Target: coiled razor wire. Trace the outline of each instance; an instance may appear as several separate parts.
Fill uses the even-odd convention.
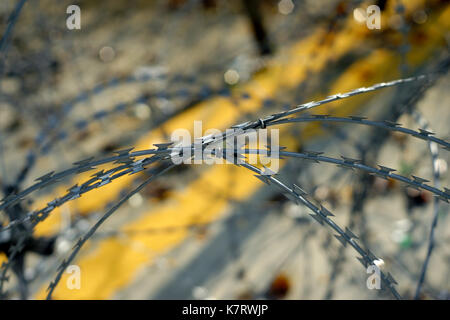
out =
[[[37,189],[47,186],[66,176],[91,170],[102,164],[114,162],[121,165],[106,171],[102,170],[94,174],[91,179],[81,185],[76,185],[69,189],[67,194],[48,203],[46,207],[38,211],[28,213],[26,218],[12,221],[0,231],[2,232],[22,223],[29,222],[36,224],[45,219],[53,209],[66,202],[79,197],[83,194],[91,190],[102,186],[125,174],[133,174],[145,170],[147,165],[165,160],[169,160],[174,153],[182,154],[185,148],[171,147],[174,143],[156,144],[157,149],[142,150],[133,152],[129,149],[118,151],[116,156],[106,158],[98,160],[86,159],[75,163],[76,167],[57,173],[50,173],[38,178],[39,182],[17,194],[3,199],[0,209],[5,209],[18,202]],[[338,233],[336,237],[344,245],[349,244],[362,256],[358,259],[366,266],[378,259],[369,251],[363,250],[355,241],[356,237],[351,231],[342,229],[329,218],[333,214],[323,207],[317,207],[305,198],[306,194],[301,188],[296,186],[289,188],[274,177],[268,168],[263,171],[244,162],[238,164],[257,173],[257,177],[264,182],[278,186],[292,199],[306,206],[315,213],[311,216],[321,224],[325,223]],[[319,101],[306,103],[287,111],[278,113],[262,119],[233,126],[233,133],[228,133],[217,136],[207,136],[202,138],[202,149],[221,142],[229,136],[237,136],[251,129],[264,128],[273,124],[282,124],[282,118],[303,111],[334,101],[355,95],[397,85],[425,79],[425,75],[382,83],[366,88],[360,88],[344,94],[336,94]],[[447,187],[442,190],[425,184],[428,180],[415,176],[410,178],[392,173],[394,169],[382,166],[379,169],[362,164],[359,160],[342,156],[342,159],[323,156],[321,152],[289,152],[280,148],[276,153],[280,157],[293,157],[334,164],[345,168],[358,169],[383,178],[389,178],[400,181],[414,188],[427,190],[433,193],[439,199],[447,202],[450,198],[450,191]],[[418,131],[398,127],[398,124],[370,121],[363,119],[351,117],[349,122],[377,126],[384,129],[396,131],[424,140],[434,142],[448,149],[448,142],[432,137],[429,131],[422,129]],[[110,209],[98,223],[77,244],[69,260],[64,261],[56,279],[51,283],[48,298],[51,298],[51,294],[56,286],[67,264],[73,260],[83,245],[104,220],[108,217],[124,202],[123,198],[117,205]],[[382,280],[396,298],[401,298],[394,286],[396,282],[390,274],[382,274]],[[238,149],[233,151],[236,156],[253,153],[259,153],[262,150]],[[8,263],[4,264],[2,282],[5,277]],[[153,155],[137,161],[134,157]],[[161,171],[155,170],[153,177],[159,176]],[[198,146],[194,145],[189,147],[191,151],[195,151]],[[272,150],[268,149],[268,157],[272,156]],[[175,165],[163,169],[164,173]],[[321,120],[316,116],[307,119]],[[343,119],[334,117],[333,121]],[[13,251],[21,248],[14,247]],[[125,197],[130,197],[132,192]]]

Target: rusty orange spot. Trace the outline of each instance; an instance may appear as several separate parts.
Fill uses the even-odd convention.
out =
[[[281,299],[285,297],[289,291],[291,286],[289,278],[285,274],[281,273],[276,276],[271,285],[269,293],[271,297],[275,298],[276,299]]]

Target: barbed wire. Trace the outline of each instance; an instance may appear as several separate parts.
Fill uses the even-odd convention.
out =
[[[169,148],[172,143],[157,145],[159,149],[152,149],[130,152],[132,149],[117,151],[118,156],[95,160],[90,158],[73,163],[78,166],[58,173],[50,172],[36,179],[37,183],[24,190],[16,195],[12,195],[1,200],[0,210],[7,208],[17,203],[33,191],[49,185],[71,174],[92,170],[96,166],[116,161],[128,161],[134,157],[153,154],[162,154],[169,158],[174,152],[181,152],[187,148]],[[378,169],[360,164],[357,159],[352,159],[344,156],[342,160],[334,158],[321,156],[321,152],[310,152],[308,153],[287,153],[283,155],[302,158],[310,160],[332,163],[348,168],[354,168],[366,171],[384,178],[391,178],[405,183],[413,187],[427,190],[440,197],[442,201],[447,201],[450,197],[448,188],[444,188],[444,191],[434,188],[425,184],[428,180],[415,176],[410,179],[406,177],[392,173],[393,169],[383,166]],[[378,84],[367,88],[356,89],[344,94],[338,94],[330,96],[323,100],[302,104],[291,110],[278,113],[266,118],[233,126],[233,136],[239,135],[250,129],[265,128],[273,123],[283,123],[280,119],[286,116],[341,99],[362,93],[406,83],[416,80],[422,80],[426,76],[420,76]],[[353,117],[346,121],[378,126],[385,129],[394,130],[419,138],[435,142],[448,147],[449,143],[437,138],[430,137],[430,132],[421,128],[418,132],[409,129],[397,127],[397,124],[388,122],[373,122]],[[219,143],[228,136],[226,132],[220,136],[207,136],[201,138],[202,148]],[[326,120],[327,116],[316,115],[313,120],[317,121]],[[87,188],[85,192],[105,184],[104,181]],[[74,191],[66,196],[79,196],[79,191],[76,185]],[[48,205],[47,210],[56,204],[61,204],[57,201]],[[126,169],[125,165],[114,170]],[[340,118],[330,118],[334,120],[345,121]],[[193,150],[199,145],[187,147]],[[104,179],[110,179],[112,175],[108,174]],[[87,182],[87,185],[99,179],[95,179]],[[96,174],[101,176],[101,171]]]
[[[36,189],[56,181],[67,175],[87,171],[98,165],[114,162],[123,164],[107,171],[102,170],[93,175],[93,178],[78,187],[77,185],[70,189],[66,195],[48,203],[45,208],[27,215],[25,219],[17,221],[11,221],[9,225],[3,228],[2,231],[29,220],[35,224],[45,219],[54,208],[83,194],[93,189],[98,188],[125,174],[131,174],[145,170],[144,166],[157,161],[168,159],[175,152],[181,152],[183,149],[170,147],[173,143],[159,144],[157,149],[144,150],[133,152],[129,149],[118,151],[118,156],[97,160],[87,159],[74,163],[78,166],[56,174],[50,173],[38,178],[40,182],[23,191],[11,199],[4,199],[3,203],[0,208],[8,208]],[[425,185],[426,180],[415,176],[411,179],[392,173],[393,169],[382,166],[378,169],[362,164],[357,160],[345,157],[341,159],[322,156],[320,152],[289,152],[279,148],[278,153],[280,157],[296,157],[321,162],[336,164],[345,168],[354,168],[368,172],[384,178],[396,179],[416,188],[425,189],[437,195],[446,202],[450,197],[448,189],[444,191]],[[283,112],[269,118],[238,126],[231,134],[235,136],[243,133],[247,130],[269,125],[285,115],[289,115],[312,107],[312,102],[294,108],[295,112],[291,110]],[[301,202],[314,211],[319,210],[320,214],[313,217],[319,222],[325,222],[338,232],[340,242],[350,241],[349,235],[343,236],[344,231],[335,225],[327,216],[325,209],[319,209],[303,198]],[[350,91],[357,94],[412,81],[410,77],[407,81],[398,80],[373,86],[366,89]],[[286,190],[285,186],[264,171],[264,175],[256,176],[265,183],[274,182],[284,190],[292,194],[292,189]],[[201,147],[205,148],[219,141],[225,137],[223,135],[216,137],[203,137]],[[331,96],[318,102],[314,102],[315,106],[351,96],[351,94],[341,94]],[[73,260],[83,244],[99,226],[97,223],[93,232],[89,232],[82,242],[77,245],[69,260]],[[64,261],[55,282],[50,285],[50,296],[65,269],[64,267],[68,261]],[[362,254],[363,260],[369,264],[369,255],[358,246],[352,245],[355,249]],[[235,149],[234,154],[260,153],[259,149],[254,150],[246,149],[242,150]],[[368,122],[384,129],[397,128],[391,125]],[[153,154],[153,156],[133,162],[134,157]],[[393,282],[389,276],[383,276],[383,280],[391,287]],[[403,127],[401,132],[417,137],[418,133],[414,134]],[[121,205],[116,205],[105,214],[109,216]],[[358,122],[364,120],[352,118],[351,123]],[[251,166],[250,168],[259,173],[263,172]],[[196,145],[188,147],[195,152]],[[423,75],[414,79],[423,79]],[[272,156],[272,150],[266,150]],[[244,167],[249,165],[238,163]],[[8,269],[6,264],[2,270]],[[304,190],[299,193],[305,195]],[[293,196],[299,192],[300,187]],[[100,224],[105,220],[101,218]],[[394,296],[399,297],[394,291]],[[311,118],[315,120],[321,119]]]
[[[435,230],[437,226],[438,222],[439,212],[440,208],[440,204],[439,200],[435,198],[433,204],[433,214],[429,236],[426,256],[423,263],[421,270],[414,297],[414,299],[419,299],[421,289],[425,280],[427,270],[431,256],[433,250],[435,245]],[[428,146],[431,157],[432,168],[434,184],[435,188],[440,188],[440,172],[438,160],[439,158],[439,152],[437,146],[435,142],[429,141]],[[412,116],[417,123],[420,124],[423,128],[428,129],[430,126],[428,122],[422,114],[419,111],[415,110],[412,112]]]
[[[57,208],[95,189],[101,188],[126,175],[147,172],[158,174],[161,164],[169,160],[175,154],[187,151],[195,153],[198,147],[178,148],[169,143],[158,145],[153,149],[134,151],[128,149],[118,151],[117,156],[98,159],[90,158],[75,162],[73,167],[59,172],[50,172],[39,177],[36,182],[16,194],[6,194],[0,203],[0,210],[12,210],[36,191],[49,187],[68,177],[96,170],[98,166],[113,164],[114,168],[97,171],[83,183],[78,182],[60,197],[54,199],[36,211],[24,212],[16,218],[9,217],[7,226],[0,225],[0,235],[18,231],[25,225],[29,228],[19,236],[20,241],[11,248],[6,262],[1,266],[0,293],[7,278],[8,268],[23,251],[23,243],[30,235],[37,224],[43,221]],[[407,74],[406,69],[402,69],[402,79],[361,88],[342,94],[333,95],[321,100],[295,106],[290,110],[252,121],[245,122],[232,127],[234,131],[230,135],[235,137],[254,129],[262,129],[276,125],[317,122],[325,126],[329,123],[357,124],[403,134],[423,140],[428,143],[433,159],[433,177],[435,182],[433,186],[427,184],[427,180],[414,176],[410,177],[394,174],[394,169],[382,166],[367,165],[356,159],[341,156],[342,159],[325,156],[319,151],[290,152],[283,149],[277,150],[279,157],[299,158],[315,162],[334,164],[347,169],[355,169],[381,178],[397,180],[413,188],[426,190],[435,195],[435,211],[440,201],[448,202],[450,191],[436,183],[436,164],[438,145],[445,150],[450,150],[450,143],[444,139],[437,138],[425,123],[419,121],[421,128],[416,131],[402,126],[396,122],[372,120],[359,116],[341,117],[325,115],[307,115],[300,117],[290,117],[300,112],[307,111],[321,105],[356,95],[406,83],[417,82],[433,77],[433,75],[406,78]],[[34,140],[34,150],[29,152],[24,166],[14,181],[20,184],[24,182],[38,158],[49,154],[59,142],[66,141],[95,123],[107,120],[114,115],[124,116],[126,111],[135,103],[146,102],[153,98],[207,98],[215,94],[231,97],[230,87],[224,86],[216,90],[207,84],[197,90],[185,87],[201,85],[202,75],[178,80],[184,87],[180,89],[173,89],[168,85],[163,89],[143,94],[128,102],[124,101],[112,104],[112,109],[101,108],[82,118],[71,119],[69,115],[77,106],[88,102],[90,98],[123,85],[135,83],[153,80],[169,81],[167,76],[147,76],[152,79],[144,79],[135,73],[133,75],[113,78],[78,94],[75,98],[63,103],[57,103],[49,109],[50,117],[42,117],[46,123]],[[93,238],[101,224],[120,206],[127,200],[122,199],[112,210],[105,208],[106,214],[78,241],[69,257],[73,261],[86,241]],[[5,39],[9,40],[20,11],[26,0],[19,0],[9,19],[4,37],[0,41],[0,57],[5,43]],[[302,205],[307,205],[277,183],[282,183],[267,171],[257,169],[259,179],[271,185],[276,185],[284,193]],[[323,210],[322,215],[313,210],[316,218],[337,232],[338,239],[344,246],[350,242],[337,230],[328,224],[332,221],[326,210],[316,204],[316,209]],[[430,237],[429,249],[423,270],[424,279],[433,244],[438,212],[434,211]],[[223,142],[229,135],[225,134],[221,136],[208,136],[202,137],[201,149]],[[347,15],[338,12],[337,18],[330,22],[328,33],[323,33],[320,43],[332,42],[334,37],[329,36],[334,30],[337,19]],[[403,37],[399,49],[403,66],[406,62],[407,29],[401,29]],[[50,285],[49,298],[55,288],[69,262],[65,259],[60,266],[55,280]],[[241,148],[232,150],[233,155],[242,160],[249,151]],[[351,5],[344,6],[341,10],[351,14],[351,10],[363,1],[352,1]],[[124,37],[131,30],[127,29],[114,34],[113,42]],[[293,186],[290,191],[296,192],[307,201],[306,195],[299,187]],[[184,14],[197,2],[189,0],[189,8],[183,7],[177,14]],[[254,150],[270,157],[275,153],[269,148],[265,150]],[[37,62],[39,70],[47,68],[48,57],[44,57],[46,62]],[[0,150],[2,163],[5,155],[2,146],[3,140],[0,136]],[[171,37],[176,37],[174,24],[169,24]],[[171,49],[167,45],[158,51],[160,55]],[[272,107],[276,99],[262,101]],[[178,112],[167,113],[166,120]],[[3,165],[3,176],[6,181],[6,170]],[[242,92],[242,98],[250,96],[246,92]],[[100,19],[91,25],[101,25]],[[132,184],[141,179],[139,174]],[[365,264],[370,262],[361,255]],[[368,258],[371,251],[365,251]],[[300,7],[295,2],[295,10]],[[247,169],[254,171],[251,165]],[[421,291],[419,282],[417,291]],[[51,46],[46,43],[46,50]],[[392,282],[384,281],[389,286]]]
[[[307,122],[335,122],[359,124],[364,125],[382,128],[387,130],[404,133],[429,142],[433,142],[450,151],[450,143],[435,137],[433,132],[427,130],[424,126],[417,131],[401,127],[400,123],[395,123],[387,120],[379,121],[367,120],[367,118],[360,116],[349,116],[348,118],[342,117],[337,117],[319,114],[308,116],[278,120],[265,125],[267,126],[271,126],[279,124]]]
[[[59,282],[61,278],[63,273],[73,260],[86,242],[107,219],[124,203],[150,183],[152,181],[166,172],[175,166],[174,164],[170,164],[165,168],[148,178],[137,187],[130,192],[124,197],[101,217],[93,227],[81,238],[78,241],[74,247],[72,252],[68,259],[63,261],[58,268],[58,272],[54,280],[49,284],[48,291],[47,300],[50,300],[53,292]]]
[[[335,215],[323,206],[318,207],[306,198],[307,193],[300,187],[295,185],[291,188],[287,186],[282,182],[274,177],[273,175],[269,175],[264,171],[248,163],[245,163],[240,165],[256,173],[256,177],[266,183],[272,184],[282,190],[288,199],[292,200],[298,204],[302,204],[309,208],[314,213],[309,215],[322,226],[326,224],[339,234],[335,235],[335,236],[344,247],[348,244],[362,256],[357,258],[366,269],[370,265],[378,266],[377,265],[376,261],[380,260],[369,250],[364,250],[356,241],[358,238],[349,228],[341,229],[330,217]],[[394,287],[397,283],[390,273],[385,274],[381,269],[380,272],[381,279],[396,299],[403,299]]]

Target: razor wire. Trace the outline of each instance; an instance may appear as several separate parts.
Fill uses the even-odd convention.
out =
[[[15,195],[2,199],[2,204],[0,204],[0,210],[8,207],[16,203],[32,192],[38,189],[53,183],[69,175],[91,170],[96,166],[120,160],[126,160],[134,157],[153,154],[164,154],[168,156],[175,151],[183,151],[179,148],[169,148],[174,143],[159,144],[157,149],[151,149],[133,152],[129,149],[117,151],[118,155],[98,160],[94,160],[90,158],[73,163],[76,167],[62,171],[58,173],[50,172],[36,179],[39,182],[27,188]],[[300,105],[290,110],[277,113],[265,118],[232,126],[233,131],[232,135],[235,136],[251,129],[265,128],[283,117],[352,96],[417,80],[423,80],[425,76],[413,77],[379,84],[366,88],[356,89],[344,94],[338,94],[327,97],[323,100],[310,102]],[[389,177],[400,181],[415,187],[425,189],[441,197],[442,200],[449,199],[449,189],[445,187],[444,191],[434,188],[424,184],[428,180],[418,177],[412,177],[412,179],[391,173],[394,169],[382,166],[378,169],[358,164],[358,159],[343,158],[343,160],[320,156],[321,153],[312,152],[308,153],[299,153],[294,156],[306,159],[334,163],[346,167],[358,168],[384,177]],[[437,138],[431,136],[429,131],[424,129],[417,131],[404,128],[397,128],[397,124],[393,124],[388,122],[373,122],[353,117],[348,120],[358,123],[374,125],[385,129],[394,130],[425,140],[432,141],[442,145],[448,149],[449,143]],[[201,138],[203,148],[204,147],[222,142],[227,136],[227,132],[219,136],[206,136]],[[314,121],[318,117],[328,118],[326,116],[315,116]]]
[[[13,195],[3,199],[0,209],[6,209],[18,203],[35,190],[46,187],[69,175],[76,174],[94,169],[96,165],[101,165],[105,163],[124,162],[122,166],[105,172],[97,172],[89,182],[81,185],[79,190],[77,185],[68,190],[68,194],[49,203],[42,211],[29,213],[25,219],[14,221],[4,228],[0,229],[0,233],[26,222],[40,222],[56,207],[81,195],[95,188],[99,188],[123,175],[136,173],[134,169],[141,171],[140,168],[153,163],[144,161],[137,165],[134,157],[150,155],[162,155],[161,159],[154,161],[156,162],[162,159],[169,159],[172,154],[180,149],[167,147],[163,148],[144,150],[134,153],[130,150],[116,158],[106,162],[96,162],[91,159],[83,160],[75,164],[74,171],[64,170],[64,174],[56,173],[49,173],[39,178],[38,186],[19,195]],[[417,131],[405,128],[398,124],[386,121],[372,121],[362,117],[353,116],[346,118],[323,115],[313,115],[306,117],[285,119],[283,118],[295,113],[315,107],[323,104],[341,99],[338,93],[335,100],[324,100],[298,106],[284,115],[277,114],[242,125],[238,125],[233,128],[244,131],[256,128],[265,128],[272,125],[300,122],[336,122],[367,125],[401,133],[421,139],[429,143],[435,143],[448,150],[450,144],[445,140],[433,137],[433,133],[424,126]],[[440,187],[431,187],[426,184],[427,180],[414,176],[410,178],[392,174],[393,169],[381,166],[377,168],[369,167],[359,168],[355,165],[363,165],[356,159],[342,157],[343,160],[323,156],[314,152],[293,153],[290,156],[316,161],[340,165],[344,167],[362,170],[381,177],[394,179],[392,175],[398,180],[416,188],[428,190],[444,201],[448,201],[449,188],[440,191]],[[101,110],[86,119],[77,120],[72,129],[80,130],[91,123],[109,116],[115,113]],[[69,130],[62,130],[54,136],[53,142],[62,140],[71,135]],[[211,137],[204,137],[203,147],[207,146],[221,140],[221,137],[214,137],[211,142]],[[350,96],[379,89],[361,88],[362,92],[346,93]],[[124,103],[119,103],[113,108],[119,113],[124,110]],[[420,77],[403,79],[401,83],[424,79]],[[380,88],[392,86],[398,84],[382,83]],[[93,90],[104,91],[96,86]],[[45,144],[43,150],[50,150],[51,146],[47,149]],[[142,101],[142,96],[134,101]],[[162,152],[151,153],[158,150]],[[150,153],[138,153],[147,151]],[[63,199],[68,195],[67,200]]]
[[[113,180],[125,174],[132,174],[144,170],[144,166],[161,159],[169,159],[174,152],[181,152],[180,148],[171,148],[172,143],[157,145],[158,149],[145,150],[133,152],[129,149],[119,151],[117,156],[94,161],[90,158],[76,163],[78,167],[66,170],[56,174],[50,173],[38,178],[40,182],[9,199],[4,199],[1,209],[7,208],[16,203],[22,198],[36,189],[57,181],[66,175],[91,170],[96,166],[110,162],[125,163],[106,172],[102,171],[98,172],[89,180],[80,186],[76,185],[64,196],[49,203],[45,208],[27,215],[26,219],[19,221],[11,221],[9,226],[3,227],[2,231],[29,220],[35,223],[44,220],[54,208],[64,203],[80,196],[84,193],[109,183]],[[284,151],[281,147],[278,151],[279,156],[294,157],[321,162],[331,163],[346,168],[352,168],[362,170],[384,178],[390,178],[398,180],[416,188],[427,190],[437,195],[441,200],[448,201],[450,194],[447,188],[442,191],[424,184],[427,180],[413,175],[412,179],[392,173],[393,169],[382,166],[378,169],[359,163],[359,160],[346,157],[340,159],[323,156],[321,152],[294,152]],[[246,130],[261,127],[265,127],[276,119],[281,119],[280,113],[266,120],[260,120],[243,125],[238,125],[232,136],[240,135]],[[305,110],[305,106],[309,109],[312,104],[316,106],[352,95],[338,94],[317,102],[310,103],[299,106],[293,109],[297,112]],[[361,93],[412,81],[410,77],[406,82],[398,80],[381,85],[377,85],[358,91],[350,91]],[[204,148],[223,139],[223,135],[216,137],[203,137],[201,147]],[[273,181],[270,172],[266,173],[257,177],[264,182]],[[145,155],[152,155],[154,156],[133,162],[132,158]],[[258,152],[261,150],[247,150],[236,151],[245,153]],[[400,132],[418,137],[409,131],[401,130]],[[283,113],[288,115],[293,114],[292,110]],[[391,126],[381,125],[385,129]],[[195,146],[189,148],[195,152]],[[420,77],[413,79],[424,79]],[[272,151],[268,150],[270,155]]]

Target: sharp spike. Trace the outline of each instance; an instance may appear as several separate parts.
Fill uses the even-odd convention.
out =
[[[79,238],[75,244],[72,248],[73,251],[74,249],[81,246],[82,242],[82,238]]]
[[[354,239],[359,239],[358,236],[357,236],[347,227],[346,226],[345,231],[346,234],[349,238]]]
[[[271,117],[276,118],[281,117],[285,115],[285,112],[277,112],[279,113],[275,113],[271,115]]]
[[[280,146],[276,149],[279,151],[281,151],[287,149],[287,147]],[[268,151],[271,151],[272,149],[270,145],[266,145],[265,147],[266,147]]]
[[[394,122],[387,120],[383,120],[382,122],[387,125],[391,127],[396,127],[402,125],[399,123]]]
[[[323,225],[323,219],[320,215],[316,214],[309,214],[310,216],[320,224]]]
[[[334,216],[334,214],[332,213],[327,209],[321,205],[320,206],[320,212],[325,216]]]
[[[419,128],[420,135],[425,136],[435,135],[435,133],[429,131],[421,128]]]
[[[430,182],[430,181],[413,175],[412,176],[415,182],[422,184],[423,183]]]
[[[77,185],[79,184],[76,184],[73,186],[66,190],[69,192],[74,193],[78,193],[81,189],[82,188]]]
[[[246,121],[248,122],[245,122],[231,126],[231,128],[236,129],[238,129],[244,127],[249,124],[250,124],[250,121]]]
[[[107,180],[102,180],[98,186],[99,187],[101,187],[105,185],[110,183],[112,181],[109,179],[105,179]]]
[[[91,162],[94,158],[95,157],[91,157],[84,159],[73,163],[74,166],[83,166]]]
[[[116,154],[120,156],[127,155],[135,148],[133,147],[125,149],[114,151],[113,150],[113,154]]]
[[[48,286],[46,290],[47,292],[54,288],[55,284],[52,280]]]
[[[382,172],[387,173],[393,172],[397,170],[392,168],[391,168],[380,165],[378,165],[378,166]]]
[[[307,192],[306,192],[301,188],[295,184],[293,184],[293,192],[298,195],[303,196],[307,195]]]
[[[367,255],[370,260],[371,261],[378,260],[378,258],[369,250],[367,250]]]
[[[64,259],[58,267],[57,270],[58,271],[64,270],[66,268],[67,260]]]
[[[247,159],[246,156],[248,156],[243,154],[237,153],[236,153],[235,156],[237,159]]]
[[[169,149],[167,148],[171,146],[175,143],[173,142],[168,142],[170,143],[166,143],[152,144],[158,148],[158,150],[164,150]]]
[[[51,178],[54,173],[54,171],[52,171],[39,177],[34,180],[37,181],[45,182],[51,179]]]
[[[95,173],[90,176],[92,177],[98,177],[104,174],[104,169],[102,169],[102,170]]]
[[[131,164],[133,161],[133,159],[129,157],[128,158],[124,158],[116,160],[114,163],[115,164]]]
[[[344,162],[352,164],[363,162],[361,160],[357,159],[355,159],[344,156],[341,155],[341,157],[344,161]]]
[[[341,235],[334,235],[335,238],[339,240],[344,247],[346,247],[347,243],[345,237],[344,237]]]

